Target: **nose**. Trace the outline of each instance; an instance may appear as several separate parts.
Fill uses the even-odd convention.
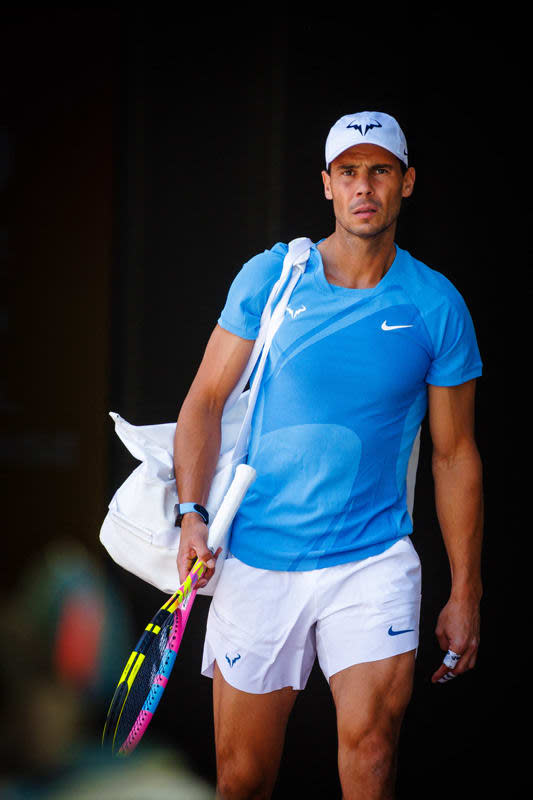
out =
[[[356,194],[358,197],[370,195],[373,191],[369,173],[365,171],[361,171],[358,177],[356,187]]]

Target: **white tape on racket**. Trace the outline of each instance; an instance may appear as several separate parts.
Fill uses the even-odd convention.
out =
[[[448,650],[443,660],[443,664],[449,668],[454,669],[456,665],[462,656],[462,654],[458,654],[451,650]]]
[[[226,533],[234,518],[247,490],[256,477],[256,470],[247,464],[239,464],[236,468],[235,475],[229,488],[209,529],[208,545],[214,554],[222,542]]]

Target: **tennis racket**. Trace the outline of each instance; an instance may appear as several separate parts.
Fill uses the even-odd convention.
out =
[[[132,752],[141,740],[156,710],[172,671],[196,594],[199,580],[207,568],[204,562],[197,560],[184,582],[156,613],[145,629],[130,656],[122,673],[109,708],[102,736],[102,747],[118,755],[126,755]],[[209,529],[209,545],[212,552],[216,552],[229,528],[248,488],[255,478],[255,470],[248,465],[242,464],[237,466],[234,478]]]

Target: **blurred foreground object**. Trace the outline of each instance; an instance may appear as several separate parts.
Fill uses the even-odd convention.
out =
[[[213,798],[214,791],[190,772],[175,751],[154,749],[128,764],[105,757],[100,751],[101,723],[132,635],[132,627],[126,606],[99,566],[78,542],[67,540],[57,542],[36,556],[35,563],[21,578],[14,594],[3,607],[0,619],[0,633],[4,646],[0,669],[0,684],[3,712],[0,723],[0,753],[1,757],[0,796],[10,800],[26,798],[106,798],[136,800],[194,799]]]

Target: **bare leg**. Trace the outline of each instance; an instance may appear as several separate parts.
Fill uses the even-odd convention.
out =
[[[393,800],[395,789],[397,748],[402,720],[412,692],[415,652],[410,652],[378,661],[355,665],[331,676],[330,684],[337,712],[337,721],[339,741],[339,772],[344,800]]]
[[[284,741],[287,722],[298,692],[289,687],[264,694],[253,694],[237,690],[225,681],[216,663],[213,684],[215,735],[217,766],[217,796],[223,800],[266,800],[271,796],[278,772]]]

